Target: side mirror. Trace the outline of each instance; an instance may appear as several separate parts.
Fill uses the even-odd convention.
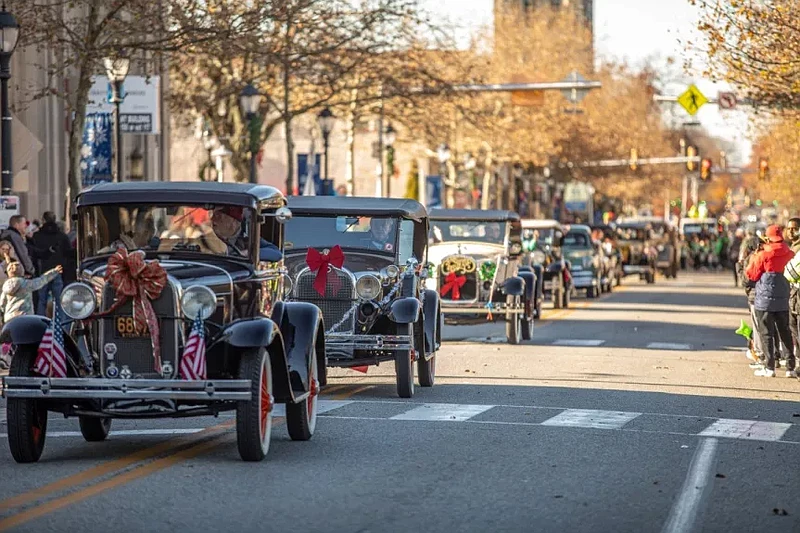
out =
[[[291,219],[292,218],[292,214],[291,210],[287,207],[283,206],[276,210],[275,215],[277,221],[282,224]]]

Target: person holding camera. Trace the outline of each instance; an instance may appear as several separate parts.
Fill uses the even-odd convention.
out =
[[[56,216],[53,212],[48,211],[43,214],[43,225],[32,237],[33,246],[37,249],[48,251],[39,257],[39,272],[48,272],[58,266],[63,268],[69,261],[72,248],[68,236],[59,227]],[[36,314],[46,316],[48,296],[52,296],[54,307],[59,301],[64,284],[62,276],[60,273],[48,281],[46,285],[39,290],[36,305]]]

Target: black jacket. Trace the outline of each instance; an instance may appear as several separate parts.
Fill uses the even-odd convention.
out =
[[[32,237],[33,244],[35,248],[43,252],[39,258],[40,272],[45,272],[59,265],[66,268],[71,252],[71,247],[69,239],[65,233],[58,228],[57,224],[53,223],[45,223]]]
[[[0,240],[4,240],[9,241],[12,245],[16,256],[18,260],[22,265],[26,275],[35,276],[36,274],[35,266],[30,256],[25,237],[21,235],[18,231],[12,228],[8,228],[0,234]]]

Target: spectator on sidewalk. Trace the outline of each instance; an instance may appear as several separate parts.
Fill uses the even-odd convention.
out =
[[[748,356],[752,361],[751,368],[760,368],[765,360],[765,351],[763,347],[763,342],[757,322],[754,305],[755,303],[755,283],[749,280],[745,274],[745,270],[751,256],[759,250],[762,244],[759,238],[752,232],[748,232],[742,242],[736,266],[739,279],[741,279],[747,298],[751,321],[753,325],[753,352],[748,351]]]
[[[10,242],[14,250],[14,254],[24,269],[24,275],[32,277],[36,274],[35,266],[30,256],[26,242],[27,220],[23,215],[13,215],[9,221],[9,227],[0,234],[0,240]]]
[[[796,377],[795,368],[795,356],[792,349],[793,343],[789,321],[789,308],[790,286],[784,275],[786,264],[793,258],[794,254],[784,240],[781,226],[773,225],[766,229],[766,241],[762,250],[752,254],[746,269],[746,274],[749,280],[755,282],[755,292],[754,307],[759,331],[763,342],[766,358],[764,367],[754,372],[757,377],[774,377],[776,359],[782,342],[787,363],[786,370],[786,377]]]
[[[68,266],[71,250],[71,246],[68,236],[58,227],[56,215],[50,211],[43,213],[43,226],[31,237],[35,249],[48,251],[46,258],[39,258],[39,272],[47,272],[58,266],[62,266],[62,271]],[[63,277],[59,274],[39,290],[36,311],[38,315],[46,316],[47,312],[48,297],[52,296],[54,306],[60,299],[64,284]]]

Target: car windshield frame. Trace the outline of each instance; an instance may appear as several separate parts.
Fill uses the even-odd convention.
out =
[[[93,204],[78,207],[78,229],[77,240],[80,260],[109,256],[122,247],[130,251],[143,250],[148,256],[170,254],[187,254],[200,257],[216,257],[248,262],[253,262],[255,234],[258,230],[255,221],[255,210],[245,206],[217,203],[193,203],[135,202],[137,203]],[[219,219],[224,221],[226,215],[231,214],[230,227],[234,228],[238,221],[239,227],[227,242],[214,231],[212,221],[216,210],[224,212]],[[109,216],[116,211],[116,217]]]
[[[508,229],[509,222],[496,220],[471,220],[449,219],[432,219],[430,222],[429,239],[429,245],[445,244],[459,242],[470,242],[500,246],[504,246]],[[444,238],[445,233],[441,229],[446,227],[449,230],[454,227],[461,228],[465,228],[467,232],[472,232],[483,226],[489,227],[487,225],[497,226],[500,236],[500,241],[494,240],[496,238],[485,235],[481,236],[470,234],[452,237],[452,231],[448,231],[450,239]]]
[[[569,231],[564,237],[562,244],[563,249],[592,249],[592,241],[591,236],[589,233],[582,231]],[[585,244],[569,243],[570,236],[580,236],[585,238],[586,240]]]
[[[312,248],[320,250],[338,245],[343,249],[351,250],[359,252],[388,254],[394,256],[398,254],[400,234],[401,219],[395,216],[367,215],[353,215],[303,214],[294,216],[285,224],[284,235],[284,249],[287,254]],[[341,239],[342,234],[351,233],[362,235],[359,241],[364,241],[375,235],[370,232],[371,222],[375,219],[393,221],[393,226],[390,231],[391,239],[387,239],[383,248],[354,245],[356,239],[345,241]],[[328,231],[318,241],[307,240],[300,245],[296,244],[296,235],[299,225],[312,224],[314,220],[319,224],[324,221],[333,221],[335,233]],[[303,227],[304,231],[316,236],[322,235],[321,229],[325,229],[324,225],[309,228]],[[366,228],[366,231],[350,231],[356,228]],[[390,244],[391,248],[387,249],[385,244]],[[351,220],[347,219],[358,219],[358,222]],[[341,225],[343,219],[345,226]],[[345,231],[340,231],[343,226]],[[373,243],[381,242],[377,240]]]

